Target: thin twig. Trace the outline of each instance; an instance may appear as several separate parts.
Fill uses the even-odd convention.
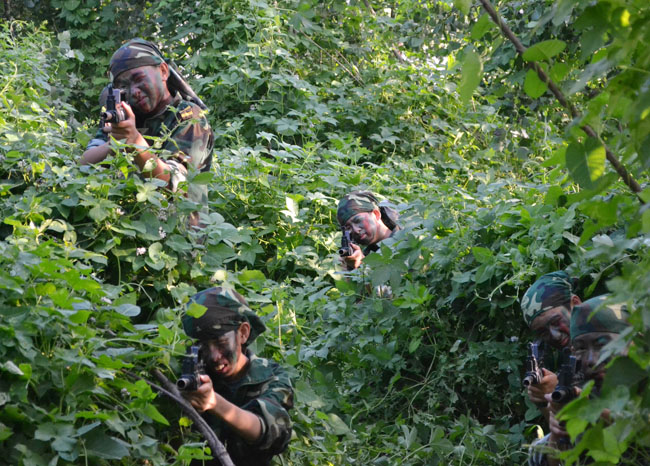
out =
[[[407,63],[408,61],[404,53],[399,50],[396,45],[392,45],[391,50],[394,56],[402,63]],[[376,17],[376,12],[371,5],[368,0],[363,0],[364,3],[373,17]],[[392,15],[394,8],[390,10]]]
[[[304,31],[300,31],[306,38],[320,49],[322,53],[324,53],[327,55],[344,69],[347,73],[351,75],[354,80],[363,85],[364,83],[360,75],[349,69],[334,56],[322,47],[308,35]]]
[[[596,140],[605,147],[606,157],[627,186],[636,194],[642,204],[646,203],[637,195],[642,191],[640,185],[632,176],[611,151],[593,128],[589,125],[585,124],[580,127],[588,136]],[[576,108],[567,99],[557,85],[544,71],[538,63],[534,62],[527,63],[537,74],[542,81],[547,84],[549,89],[564,108],[566,108],[574,119],[581,117]],[[479,0],[491,18],[499,27],[503,33],[513,44],[517,52],[521,55],[525,54],[526,48],[498,14],[489,0]]]

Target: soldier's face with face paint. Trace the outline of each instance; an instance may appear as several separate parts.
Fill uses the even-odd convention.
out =
[[[536,333],[539,338],[556,348],[560,349],[569,345],[570,341],[570,321],[571,317],[570,312],[565,306],[557,306],[541,314],[533,320],[530,327],[532,331]]]
[[[168,69],[166,64],[156,66],[143,66],[122,72],[114,79],[114,87],[126,90],[128,103],[133,109],[135,113],[142,115],[157,114],[165,108],[170,98],[166,83],[168,75]]]
[[[576,357],[580,362],[582,372],[587,380],[595,380],[597,389],[601,386],[605,375],[605,370],[604,368],[608,361],[606,360],[599,364],[599,361],[603,347],[616,338],[619,334],[611,332],[590,332],[576,337],[572,342],[572,350]]]
[[[218,338],[201,341],[201,357],[205,365],[207,374],[212,377],[221,378],[227,381],[232,380],[236,380],[242,369],[246,363],[246,358],[243,353],[242,348],[241,334],[239,330],[232,330],[222,335]]]
[[[347,232],[348,230],[354,242],[364,245],[370,245],[379,241],[378,239],[380,227],[379,223],[381,216],[380,212],[378,210],[371,212],[362,212],[353,216],[346,222],[344,227]]]

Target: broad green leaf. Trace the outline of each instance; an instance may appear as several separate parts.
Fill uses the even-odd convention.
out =
[[[524,85],[524,90],[530,97],[534,99],[538,98],[544,94],[548,88],[547,84],[542,81],[539,77],[536,71],[531,69],[526,74]]]
[[[469,14],[469,11],[472,4],[472,0],[454,0],[454,6],[457,8],[465,15]]]
[[[94,429],[85,437],[86,439],[85,447],[89,453],[104,459],[121,459],[125,457],[129,454],[128,445],[127,443],[114,437],[110,436],[106,433],[98,429]]]
[[[536,61],[545,61],[555,56],[563,51],[566,47],[566,43],[559,40],[548,40],[536,44],[526,50],[522,56],[524,60],[529,62]]]
[[[472,253],[477,261],[480,263],[485,263],[493,261],[493,255],[492,251],[486,248],[482,247],[472,247]]]
[[[126,303],[118,306],[115,309],[117,312],[128,317],[133,317],[139,315],[141,311],[139,306],[131,304]]]
[[[247,284],[253,282],[263,282],[267,279],[262,272],[258,270],[245,270],[241,272],[238,277],[241,284]]]
[[[193,178],[192,177],[191,183],[201,185],[206,185],[210,183],[213,179],[214,178],[214,174],[210,171],[206,172],[200,173]]]
[[[168,426],[170,425],[168,421],[158,410],[154,405],[150,404],[146,404],[143,409],[143,413],[150,418],[155,421],[161,424]]]
[[[195,302],[191,302],[187,309],[186,314],[194,318],[198,318],[202,316],[207,311],[207,307],[202,305]]]
[[[483,14],[475,24],[472,28],[471,33],[471,38],[474,40],[480,40],[485,34],[496,26],[491,20],[488,14]]]
[[[581,186],[588,189],[593,189],[595,185],[594,182],[604,174],[606,156],[604,146],[590,140],[584,145],[577,142],[573,142],[567,147],[566,154],[566,165],[573,179]]]
[[[561,62],[559,62],[554,64],[551,68],[549,73],[551,80],[557,83],[562,81],[567,75],[570,69],[568,65]]]
[[[463,58],[461,76],[461,81],[458,89],[462,102],[465,103],[469,102],[474,91],[480,83],[483,69],[483,66],[479,56],[475,51],[471,50],[466,52]]]

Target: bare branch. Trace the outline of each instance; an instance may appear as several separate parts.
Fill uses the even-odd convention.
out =
[[[641,188],[639,184],[621,163],[591,126],[585,124],[580,127],[588,136],[596,140],[605,147],[606,157],[627,186],[636,194],[641,193]],[[544,71],[538,63],[534,62],[527,63],[537,74],[542,81],[547,84],[549,89],[560,103],[564,107],[574,119],[580,117],[580,115],[576,108],[571,104],[561,91],[557,85]],[[526,52],[526,48],[498,14],[489,0],[479,0],[490,17],[499,27],[503,33],[513,44],[520,55]],[[637,196],[641,203],[645,203],[641,198]]]

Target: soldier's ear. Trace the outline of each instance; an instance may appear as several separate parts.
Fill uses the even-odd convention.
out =
[[[378,209],[374,209],[372,212],[377,220],[381,220],[381,211]]]
[[[162,62],[159,66],[160,66],[160,69],[163,81],[167,81],[167,80],[169,77],[169,68],[166,62]]]
[[[250,335],[251,327],[249,323],[247,322],[242,322],[239,327],[237,331],[239,335],[241,345],[246,344]]]
[[[571,306],[572,308],[575,306],[582,304],[582,302],[580,298],[576,295],[572,295],[571,300]]]

